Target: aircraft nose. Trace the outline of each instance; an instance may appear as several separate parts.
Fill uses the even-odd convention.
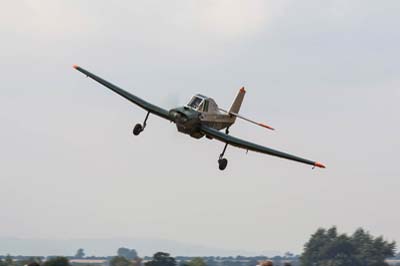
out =
[[[172,120],[176,122],[174,123],[183,123],[187,122],[187,119],[185,115],[175,110],[171,110],[169,113]]]
[[[174,110],[170,110],[172,111],[169,111],[169,116],[175,121],[179,115],[180,114],[176,111]]]

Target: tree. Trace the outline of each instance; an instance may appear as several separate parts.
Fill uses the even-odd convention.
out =
[[[295,255],[294,254],[288,251],[284,254],[285,259],[286,258],[291,258]]]
[[[9,266],[14,265],[14,261],[11,256],[12,255],[8,254],[5,259],[4,262],[7,266]]]
[[[42,264],[42,259],[39,257],[29,257],[31,258],[16,261],[16,266],[40,266],[41,262]]]
[[[84,258],[85,256],[84,250],[83,248],[79,248],[76,253],[75,258],[80,259]]]
[[[252,258],[244,265],[247,266],[255,266],[259,264],[258,260],[257,260],[253,258]]]
[[[219,264],[217,262],[214,258],[208,258],[210,259],[206,260],[206,265],[209,266],[219,266]],[[258,264],[256,263],[251,265],[246,265],[249,266],[254,266]]]
[[[394,255],[395,246],[395,242],[391,243],[384,241],[382,237],[375,238],[362,229],[359,229],[350,237],[345,234],[338,235],[336,227],[333,227],[327,230],[323,229],[318,229],[316,233],[312,235],[310,239],[305,245],[304,251],[300,259],[302,266],[311,266],[315,265],[324,266],[386,266],[385,259]]]
[[[359,246],[359,252],[358,256],[359,260],[363,263],[367,265],[379,266],[380,265],[387,265],[380,263],[385,260],[385,259],[394,255],[395,246],[396,246],[395,242],[389,243],[383,240],[382,237],[373,238],[367,231],[366,233],[363,229],[359,229],[352,235],[352,240],[354,244]]]
[[[169,253],[160,252],[156,252],[158,253],[155,253],[152,260],[145,263],[145,266],[175,266],[177,265],[176,261],[172,256],[171,258]]]
[[[117,257],[113,257],[110,261],[110,266],[133,266],[133,263],[129,260],[126,258],[122,256],[115,256]]]
[[[45,261],[43,264],[43,266],[70,266],[69,260],[65,257],[53,257],[55,258],[50,258],[50,259]]]
[[[196,258],[194,258],[185,265],[190,266],[206,266],[206,264],[204,260],[202,258],[198,257]]]
[[[137,259],[138,257],[138,255],[135,249],[129,249],[124,247],[120,247],[117,252],[118,256],[127,258],[128,259]]]

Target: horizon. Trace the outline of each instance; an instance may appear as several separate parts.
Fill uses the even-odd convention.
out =
[[[166,239],[117,237],[115,238],[68,238],[65,239],[33,238],[0,237],[0,250],[6,254],[17,255],[26,255],[23,250],[34,249],[36,254],[48,254],[44,256],[55,256],[60,255],[67,256],[73,256],[78,248],[83,248],[88,256],[111,256],[112,253],[116,253],[117,249],[121,247],[134,248],[140,257],[151,256],[158,251],[164,251],[176,256],[183,256],[187,255],[196,256],[236,256],[240,255],[247,256],[255,256],[262,255],[266,256],[283,255],[284,252],[274,251],[262,251],[258,252],[236,249],[238,250],[231,250],[209,246],[200,245],[195,243],[188,243]],[[33,256],[34,254],[27,254],[27,256]],[[19,254],[17,250],[20,250]]]

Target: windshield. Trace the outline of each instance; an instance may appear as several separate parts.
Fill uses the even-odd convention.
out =
[[[200,105],[203,99],[202,99],[198,97],[193,97],[191,101],[189,102],[188,106],[194,108],[192,109],[197,109],[199,105]]]

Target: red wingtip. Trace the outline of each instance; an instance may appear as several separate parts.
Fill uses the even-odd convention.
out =
[[[244,87],[245,86],[241,87],[240,92],[245,93],[246,91]]]
[[[75,64],[74,63],[73,68],[77,69],[79,66]]]
[[[317,162],[313,165],[320,168],[326,168],[326,166],[319,162]]]
[[[274,128],[262,123],[259,123],[257,124],[263,127],[271,130],[276,130]]]

